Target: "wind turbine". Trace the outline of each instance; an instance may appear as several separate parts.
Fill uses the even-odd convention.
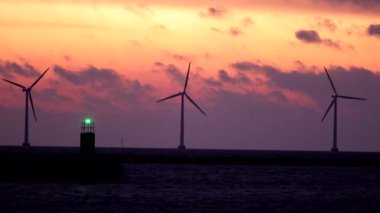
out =
[[[332,99],[333,99],[330,104],[322,119],[322,123],[323,121],[332,107],[334,106],[334,129],[333,142],[333,146],[331,150],[333,152],[338,152],[337,141],[337,110],[338,98],[348,99],[355,100],[367,100],[363,98],[362,98],[347,96],[340,95],[338,94],[333,82],[326,68],[324,68],[328,78],[333,90],[334,94],[332,95]]]
[[[25,92],[26,96],[25,101],[25,122],[24,137],[24,141],[22,145],[25,147],[29,147],[30,145],[28,138],[28,131],[29,127],[28,122],[29,124],[29,118],[28,113],[29,109],[28,104],[29,106],[29,99],[30,101],[34,117],[36,122],[37,122],[37,120],[33,102],[32,95],[31,93],[32,89],[40,80],[46,73],[49,69],[48,67],[43,74],[38,77],[30,87],[26,87],[22,85],[12,81],[4,79],[1,79],[9,83],[19,87],[22,88],[22,92]]]
[[[178,148],[181,150],[186,148],[184,144],[184,98],[186,97],[200,112],[206,116],[207,116],[205,112],[197,105],[187,93],[186,91],[188,83],[190,68],[191,62],[189,62],[188,69],[187,73],[184,87],[183,91],[165,98],[158,100],[157,102],[165,101],[166,100],[177,97],[177,96],[181,96],[181,109],[180,134],[180,144]]]

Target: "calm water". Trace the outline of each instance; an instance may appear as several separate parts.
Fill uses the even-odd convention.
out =
[[[22,183],[0,183],[0,212],[135,212],[257,212],[376,212],[380,212],[380,168],[341,168],[244,166],[173,165],[153,164],[134,164],[132,165],[124,165],[125,177],[121,184],[106,184],[86,185],[82,184]]]

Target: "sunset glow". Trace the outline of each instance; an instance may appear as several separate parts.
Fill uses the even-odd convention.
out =
[[[54,1],[32,0],[0,1],[0,74],[22,83],[32,82],[33,73],[29,75],[16,71],[32,65],[31,71],[41,72],[48,67],[52,68],[36,90],[40,99],[35,101],[41,111],[62,113],[90,111],[95,114],[118,112],[135,115],[137,109],[153,112],[161,107],[153,104],[156,99],[181,89],[188,61],[192,61],[190,93],[197,93],[196,97],[205,107],[215,107],[218,94],[230,93],[249,97],[261,103],[275,104],[294,109],[300,108],[321,114],[329,100],[321,103],[323,97],[328,98],[329,93],[325,95],[313,93],[320,88],[307,88],[309,84],[304,82],[313,78],[324,79],[324,66],[334,71],[365,70],[378,78],[380,65],[377,59],[380,48],[380,33],[376,30],[380,23],[379,7],[368,2],[359,3],[349,0],[339,1],[281,1],[277,0],[263,1],[229,0],[219,1],[217,5],[209,1],[174,1],[170,0],[129,2],[119,1],[72,1],[68,0]],[[1,106],[8,108],[22,107],[21,93],[8,85],[0,84]],[[337,72],[336,77],[341,85],[350,81]],[[329,92],[328,84],[323,84],[323,93]],[[365,91],[369,91],[369,86],[362,82]],[[368,32],[372,25],[375,32]],[[361,85],[356,90],[361,94]],[[174,109],[175,105],[166,107]]]

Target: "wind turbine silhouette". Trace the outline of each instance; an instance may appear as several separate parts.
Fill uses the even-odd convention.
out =
[[[4,79],[1,79],[9,83],[19,87],[22,88],[22,92],[25,92],[26,96],[25,103],[25,122],[24,137],[24,141],[22,145],[25,147],[29,147],[30,145],[28,138],[29,122],[29,118],[28,113],[29,109],[28,104],[29,106],[29,99],[30,101],[34,117],[36,122],[37,122],[37,120],[34,106],[31,92],[33,87],[35,86],[46,73],[49,69],[48,67],[43,74],[38,77],[35,81],[30,87],[26,87],[22,85],[12,81]]]
[[[187,93],[186,91],[188,83],[189,77],[190,68],[191,62],[189,62],[188,69],[187,73],[184,87],[183,91],[165,98],[158,100],[157,102],[165,101],[166,100],[177,97],[177,96],[181,96],[181,121],[180,126],[181,124],[180,133],[180,144],[178,148],[181,150],[186,148],[184,144],[184,97],[186,97],[200,112],[206,116],[207,116],[205,112],[197,105]]]
[[[323,122],[323,121],[332,107],[334,106],[334,129],[333,142],[333,146],[331,149],[332,152],[338,152],[337,141],[337,104],[338,98],[348,99],[355,100],[367,100],[363,98],[362,98],[347,96],[340,95],[338,94],[333,82],[326,68],[324,67],[326,73],[330,83],[334,92],[334,93],[332,96],[333,99],[330,104],[321,121]]]

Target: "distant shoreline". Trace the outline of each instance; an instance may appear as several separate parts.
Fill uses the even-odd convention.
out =
[[[328,151],[292,151],[270,150],[229,150],[207,149],[189,149],[183,150],[163,148],[114,148],[98,147],[95,151],[95,157],[117,158],[122,163],[163,163],[186,164],[225,164],[229,165],[238,164],[248,165],[301,166],[337,166],[360,167],[380,167],[380,152],[341,152],[335,153]],[[0,146],[0,157],[6,161],[6,157],[10,158],[18,156],[23,156],[27,155],[32,158],[44,156],[54,156],[54,158],[66,158],[70,156],[79,156],[79,147],[29,147],[27,148],[19,146]]]

